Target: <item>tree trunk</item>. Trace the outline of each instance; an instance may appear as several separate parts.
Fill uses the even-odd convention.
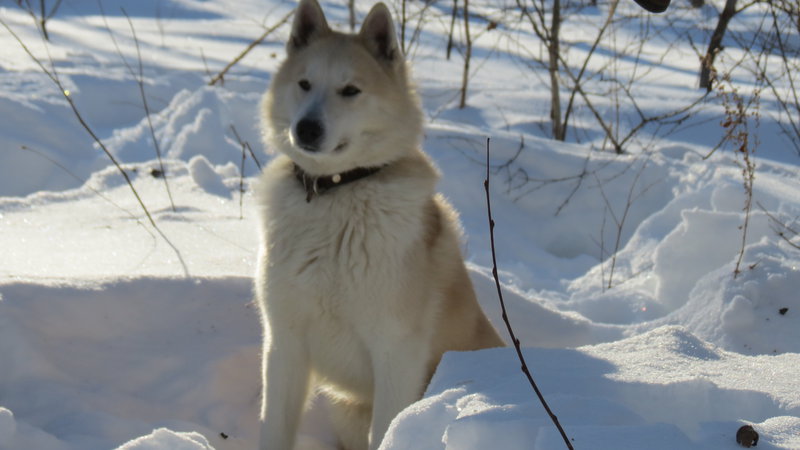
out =
[[[406,24],[407,20],[406,13],[406,4],[407,0],[401,0],[401,35],[400,39],[401,41],[401,50],[403,55],[406,55],[405,40]]]
[[[551,118],[553,138],[564,142],[565,138],[564,127],[561,119],[560,90],[560,85],[558,77],[559,71],[559,56],[560,24],[561,20],[560,15],[560,0],[554,0],[553,4],[552,19],[552,23],[550,31],[550,38],[548,44],[548,52],[549,60],[548,69],[550,77],[551,99]]]
[[[349,23],[351,31],[355,31],[356,20],[355,13],[355,6],[354,4],[355,0],[348,0],[349,18]]]
[[[462,109],[466,106],[466,99],[467,87],[469,79],[469,70],[472,48],[472,44],[469,26],[469,0],[464,0],[463,12],[464,16],[465,36],[466,43],[464,65],[460,101],[459,108]]]
[[[700,87],[710,91],[713,87],[712,85],[714,81],[712,73],[716,56],[722,49],[722,42],[729,23],[732,18],[736,13],[736,4],[737,0],[726,0],[725,6],[719,17],[717,25],[710,39],[707,51],[701,62],[700,79]]]
[[[450,28],[448,36],[448,41],[446,51],[446,58],[449,62],[450,58],[451,52],[454,44],[453,42],[453,38],[457,13],[457,8],[458,0],[453,0],[453,6],[451,19]]]

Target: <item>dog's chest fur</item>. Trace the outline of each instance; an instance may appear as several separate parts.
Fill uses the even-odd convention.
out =
[[[266,305],[269,326],[291,326],[303,330],[313,364],[327,379],[351,392],[366,396],[373,383],[368,356],[378,344],[368,336],[378,336],[392,328],[414,329],[407,311],[414,309],[419,296],[409,292],[407,286],[415,284],[410,278],[420,279],[419,270],[423,270],[414,253],[425,245],[426,219],[433,204],[434,169],[423,160],[416,179],[405,176],[394,178],[388,169],[347,185],[336,187],[306,202],[306,193],[291,171],[291,163],[279,157],[266,171],[261,181],[262,231],[266,240],[266,271],[262,275],[266,285]]]
[[[310,317],[323,311],[336,317],[351,316],[346,310],[357,308],[361,312],[355,317],[363,317],[364,313],[375,308],[392,308],[383,301],[374,301],[376,296],[391,297],[393,292],[401,288],[408,270],[397,270],[412,265],[413,250],[424,238],[426,205],[432,202],[432,183],[419,184],[419,180],[392,179],[391,173],[378,173],[352,183],[332,189],[307,201],[305,191],[290,170],[289,162],[280,157],[264,174],[262,196],[264,232],[267,243],[268,263],[267,275],[271,288],[290,289],[295,293],[288,298],[284,295],[276,296],[282,302],[292,302],[291,308],[295,314],[306,314]],[[269,295],[266,302],[273,302]]]

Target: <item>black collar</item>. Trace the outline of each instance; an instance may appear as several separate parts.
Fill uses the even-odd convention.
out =
[[[322,176],[316,177],[308,174],[298,165],[294,163],[294,172],[296,179],[300,182],[307,194],[306,201],[310,202],[312,198],[323,194],[334,187],[343,185],[366,177],[379,171],[384,166],[370,167],[360,167],[341,173],[328,176]]]

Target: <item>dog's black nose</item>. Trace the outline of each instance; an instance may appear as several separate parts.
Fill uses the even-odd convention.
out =
[[[320,122],[314,119],[301,119],[296,126],[296,133],[300,146],[309,151],[317,151],[319,145],[324,133],[324,130]]]

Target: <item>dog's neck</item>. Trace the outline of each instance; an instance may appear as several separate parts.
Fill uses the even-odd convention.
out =
[[[310,202],[313,197],[321,195],[333,188],[359,180],[374,174],[385,166],[367,167],[359,167],[337,174],[326,176],[314,176],[307,173],[298,165],[294,163],[294,173],[297,180],[299,181],[306,192],[306,201]]]

